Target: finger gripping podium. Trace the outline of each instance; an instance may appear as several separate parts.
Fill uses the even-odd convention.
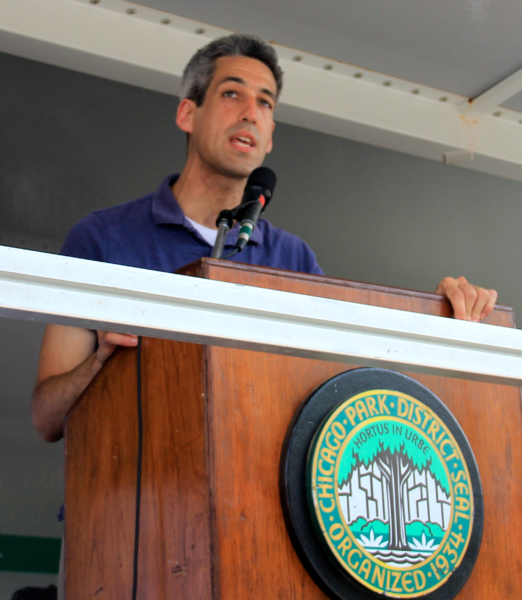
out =
[[[235,349],[145,338],[142,347],[143,450],[138,585],[139,600],[237,600],[266,599],[319,600],[327,597],[312,580],[298,558],[287,533],[281,507],[278,476],[281,450],[290,421],[303,400],[323,381],[351,367],[343,364]],[[65,559],[67,600],[131,598],[132,591],[138,445],[137,376],[136,349],[119,349],[87,389],[69,415],[66,426]],[[522,498],[521,408],[518,388],[431,376],[411,375],[441,398],[462,426],[475,455],[483,482],[485,512],[484,535],[477,564],[458,599],[476,600],[517,598],[522,580],[522,514],[519,508]],[[451,308],[440,296],[205,259],[183,269],[187,275],[448,317]],[[514,327],[512,310],[501,306],[489,319],[491,324]]]

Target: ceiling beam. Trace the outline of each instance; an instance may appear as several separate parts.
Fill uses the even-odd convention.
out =
[[[290,48],[276,46],[285,75],[284,91],[276,113],[276,120],[327,133],[439,161],[443,160],[464,167],[522,181],[522,128],[519,124],[487,115],[463,115],[461,111],[465,98],[372,73],[356,67],[297,52]],[[125,12],[133,5],[123,0],[104,0],[96,5],[86,0],[0,0],[0,50],[33,59],[165,93],[177,94],[183,68],[192,54],[210,39],[227,31],[171,15],[168,24],[160,23],[168,15],[138,6],[132,15]],[[297,53],[303,60],[295,60]],[[459,163],[459,155],[466,158]]]
[[[522,68],[516,71],[481,94],[468,102],[470,110],[476,115],[489,113],[499,108],[502,103],[522,91]]]

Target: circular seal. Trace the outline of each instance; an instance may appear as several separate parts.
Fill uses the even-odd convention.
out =
[[[421,384],[401,374],[379,369],[357,369],[332,378],[311,395],[297,415],[287,437],[283,454],[281,488],[286,521],[294,544],[305,565],[317,582],[333,598],[379,597],[450,599],[456,595],[471,572],[480,544],[483,519],[482,493],[478,471],[471,449],[457,422],[442,402]],[[298,468],[299,475],[290,472]]]

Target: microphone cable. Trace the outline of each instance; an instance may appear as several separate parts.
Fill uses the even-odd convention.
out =
[[[225,255],[221,257],[224,260],[229,258],[239,252],[241,250],[237,247],[235,247],[232,251]]]
[[[136,498],[135,517],[135,533],[133,559],[133,573],[132,600],[136,600],[137,596],[139,547],[140,525],[141,495],[142,463],[143,447],[143,425],[142,402],[142,337],[138,335],[137,356],[137,406],[138,428],[138,445],[137,468]]]

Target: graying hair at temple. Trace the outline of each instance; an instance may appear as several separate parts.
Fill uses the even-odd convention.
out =
[[[196,52],[185,67],[183,74],[181,88],[181,98],[187,98],[193,100],[198,107],[202,105],[215,70],[215,66],[217,58],[232,56],[243,56],[259,60],[267,66],[273,74],[276,85],[276,94],[278,98],[282,89],[283,73],[278,63],[278,58],[274,49],[267,43],[257,36],[240,34],[233,34],[214,40]]]

